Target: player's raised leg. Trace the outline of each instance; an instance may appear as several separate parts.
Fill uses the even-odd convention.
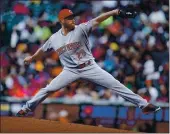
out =
[[[17,116],[24,116],[30,111],[34,111],[34,110],[37,106],[40,103],[45,99],[52,93],[66,86],[72,82],[78,79],[79,77],[79,75],[75,73],[68,70],[63,70],[58,76],[51,81],[49,85],[48,85],[44,88],[40,89],[38,93],[30,100],[26,102],[26,103],[22,108],[16,115]]]
[[[145,109],[144,113],[155,111],[157,110],[156,107],[150,104],[144,99],[140,96],[134,93],[129,89],[122,84],[117,80],[110,74],[104,70],[102,69],[97,65],[94,65],[96,66],[92,69],[84,72],[83,73],[82,77],[91,81],[95,83],[108,88],[113,90],[119,95],[125,99],[129,101],[134,104],[143,109],[143,108]],[[149,107],[146,111],[146,109],[149,105]]]

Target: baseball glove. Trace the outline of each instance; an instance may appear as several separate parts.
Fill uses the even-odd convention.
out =
[[[119,9],[118,17],[119,16],[123,18],[135,18],[137,15],[137,11],[135,11],[131,9],[125,9],[127,10],[123,9]]]

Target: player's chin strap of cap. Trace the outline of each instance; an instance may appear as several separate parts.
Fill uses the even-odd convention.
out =
[[[91,62],[93,61],[89,60],[84,63],[79,65],[78,68],[81,69],[93,63]]]

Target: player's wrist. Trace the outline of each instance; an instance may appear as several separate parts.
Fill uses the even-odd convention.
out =
[[[120,9],[117,9],[115,10],[117,17],[120,13]]]
[[[35,60],[34,56],[31,56],[30,59],[31,63],[34,59]]]
[[[112,10],[112,16],[114,16],[115,14],[115,16],[119,15],[119,9],[116,9]]]

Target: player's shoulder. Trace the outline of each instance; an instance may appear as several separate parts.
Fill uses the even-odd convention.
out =
[[[75,29],[79,30],[82,29],[82,24],[84,23],[79,23],[81,24],[75,25]]]
[[[93,27],[92,26],[93,21],[91,20],[84,22],[79,24],[78,27],[83,30],[89,27]]]

